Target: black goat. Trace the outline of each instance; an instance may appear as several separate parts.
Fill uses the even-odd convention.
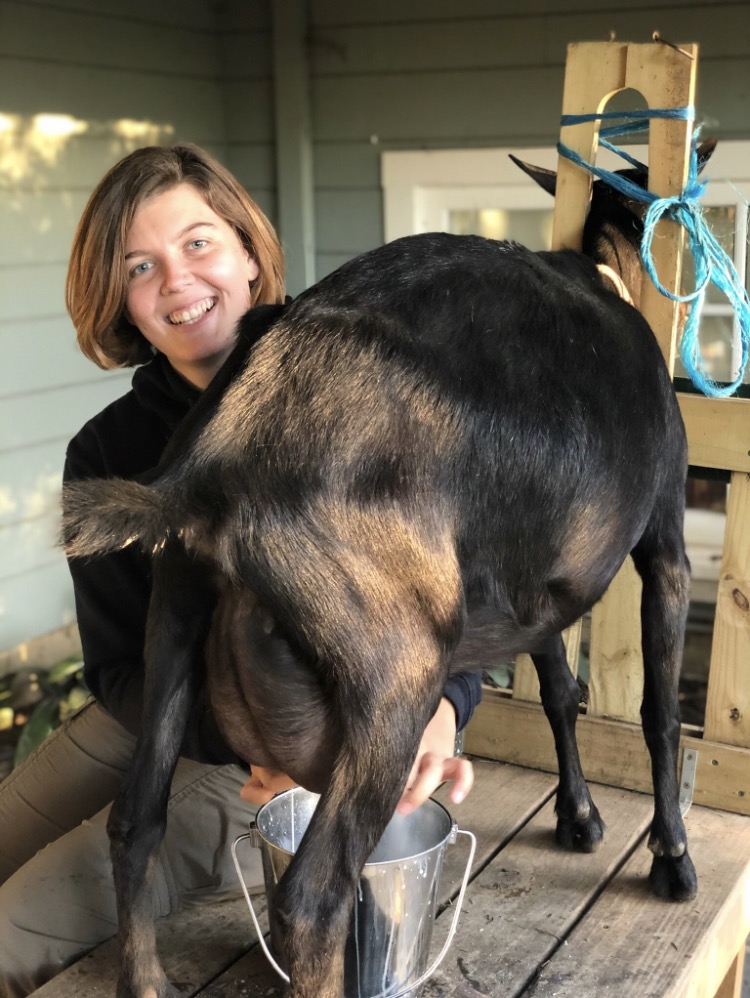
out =
[[[680,900],[696,893],[696,879],[678,806],[678,677],[690,584],[682,534],[687,442],[670,378],[651,329],[598,264],[611,266],[638,300],[638,212],[597,182],[585,234],[587,253],[530,251],[517,244],[435,233],[400,239],[353,260],[298,297],[248,353],[244,338],[176,437],[149,483],[111,480],[76,483],[64,491],[63,539],[70,556],[92,555],[137,542],[153,553],[154,577],[147,643],[148,697],[136,756],[110,821],[122,945],[121,998],[172,995],[157,958],[149,902],[149,863],[163,832],[167,791],[205,650],[212,700],[227,740],[248,762],[280,769],[323,798],[277,894],[293,997],[328,998],[341,995],[344,947],[357,878],[397,804],[423,732],[451,670],[465,669],[477,642],[497,657],[531,651],[559,755],[558,838],[564,845],[593,850],[604,830],[582,775],[575,742],[578,688],[565,662],[561,632],[600,598],[629,553],[643,579],[644,733],[653,761],[655,811],[649,846],[654,854],[650,880],[656,894]],[[550,190],[555,175],[526,168]]]

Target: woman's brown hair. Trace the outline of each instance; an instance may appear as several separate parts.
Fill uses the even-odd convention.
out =
[[[112,167],[93,192],[81,217],[73,242],[66,283],[66,304],[76,330],[79,345],[83,353],[102,368],[125,367],[143,363],[153,356],[152,347],[125,315],[127,284],[125,261],[125,243],[137,209],[145,199],[168,190],[181,183],[190,183],[199,191],[210,208],[233,228],[245,248],[258,263],[259,276],[251,285],[251,305],[282,302],[284,298],[284,270],[283,255],[276,233],[262,211],[228,170],[201,148],[191,144],[181,144],[170,147],[147,147],[136,150]]]

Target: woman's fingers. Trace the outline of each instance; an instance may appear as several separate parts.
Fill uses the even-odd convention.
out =
[[[252,804],[259,806],[268,802],[277,794],[289,789],[294,788],[297,784],[283,772],[253,766],[251,775],[239,793],[241,798]]]
[[[397,812],[404,815],[410,814],[423,804],[441,784],[448,781],[454,784],[450,793],[450,800],[458,805],[471,790],[474,780],[473,766],[469,760],[462,757],[445,757],[427,752],[419,758],[417,771],[410,781],[397,807]]]

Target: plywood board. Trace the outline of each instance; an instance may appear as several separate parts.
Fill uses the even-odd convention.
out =
[[[485,689],[484,698],[466,731],[465,750],[474,755],[552,772],[557,772],[557,763],[549,725],[540,707],[516,702],[496,690]],[[589,781],[648,792],[652,789],[650,761],[640,727],[632,724],[581,715],[578,719],[576,733],[584,774]],[[750,750],[697,737],[687,729],[682,729],[681,750],[689,749],[698,753],[694,800],[698,804],[750,815]]]

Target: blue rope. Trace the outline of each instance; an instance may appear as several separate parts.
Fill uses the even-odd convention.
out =
[[[680,344],[681,359],[692,382],[704,394],[714,397],[731,396],[743,382],[750,349],[750,299],[731,259],[710,231],[699,202],[707,184],[698,180],[697,129],[692,142],[687,185],[681,194],[670,198],[661,198],[620,174],[589,163],[562,142],[557,145],[559,153],[604,181],[627,197],[647,204],[641,248],[644,267],[658,290],[672,301],[691,304]],[[718,384],[706,373],[699,348],[698,325],[708,283],[713,283],[729,300],[737,317],[741,335],[741,359],[738,377],[729,385]],[[662,285],[656,273],[651,250],[655,227],[663,216],[685,227],[695,267],[696,289],[689,294],[676,295]],[[689,107],[674,109],[659,109],[562,116],[561,125],[620,119],[621,125],[600,129],[600,144],[645,173],[647,167],[607,140],[617,135],[627,135],[648,130],[650,118],[693,120],[695,111]]]

